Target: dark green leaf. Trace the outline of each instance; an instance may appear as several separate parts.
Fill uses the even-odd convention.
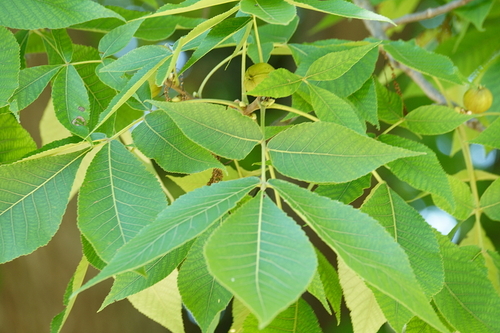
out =
[[[227,218],[220,228],[216,230],[209,240],[205,248],[205,254],[209,270],[223,286],[229,290],[253,312],[259,320],[259,328],[266,326],[281,312],[294,303],[306,289],[313,277],[317,266],[317,262],[313,247],[303,231],[298,225],[272,202],[264,193],[260,192],[257,196],[247,202]]]
[[[378,106],[376,87],[375,88],[374,78],[370,78],[363,86],[352,95],[347,98],[353,105],[358,114],[363,119],[378,127],[379,125],[377,114]]]
[[[354,180],[374,170],[384,164],[399,158],[419,155],[421,154],[383,144],[337,124],[325,122],[300,124],[280,133],[270,140],[268,147],[273,164],[277,170],[287,176],[311,182],[320,183],[336,182],[340,183]]]
[[[206,20],[202,18],[188,17],[172,15],[167,16],[155,17],[144,20],[144,21],[135,34],[135,37],[150,41],[161,41],[166,39],[172,35],[177,29],[192,29]]]
[[[36,249],[47,244],[58,229],[69,198],[69,195],[77,170],[85,152],[76,152],[70,154],[55,156],[41,157],[37,159],[31,159],[8,165],[0,166],[0,224],[1,228],[0,233],[0,262],[6,262],[32,252]]]
[[[342,290],[340,285],[339,278],[337,272],[323,254],[318,250],[316,250],[316,253],[318,261],[318,267],[317,271],[319,275],[328,301],[332,307],[335,313],[336,318],[338,323],[340,323],[341,316],[341,312]]]
[[[377,99],[378,113],[378,117],[383,121],[387,123],[392,124],[396,123],[402,120],[403,116],[403,103],[401,97],[396,93],[388,90],[387,88],[380,84],[379,80],[374,80],[375,84]]]
[[[371,181],[372,175],[368,174],[352,181],[343,183],[328,185],[319,185],[315,191],[319,195],[327,197],[331,199],[339,201],[346,204],[349,204],[362,195],[365,189],[369,188],[371,185]]]

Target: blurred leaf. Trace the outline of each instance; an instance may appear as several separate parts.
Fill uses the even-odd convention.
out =
[[[10,104],[10,108],[14,113],[24,109],[38,98],[49,82],[62,66],[56,65],[42,65],[23,69],[19,74],[19,87],[15,92],[11,98]]]
[[[311,64],[306,74],[305,78],[314,81],[324,81],[337,79],[344,74],[363,58],[371,50],[379,45],[381,43],[366,43],[368,44],[345,50],[336,52],[332,52],[320,58]]]
[[[449,58],[443,55],[428,51],[418,46],[414,40],[408,41],[397,41],[387,42],[383,44],[384,49],[397,61],[421,73],[428,75],[454,83],[461,84],[465,81],[462,76]]]
[[[255,16],[268,23],[272,24],[276,24],[285,25],[291,22],[297,14],[295,6],[291,5],[283,0],[268,0],[264,1],[260,0],[242,0],[240,3],[240,10],[244,13],[250,14]]]
[[[500,221],[500,178],[491,183],[481,197],[480,202],[481,207],[485,214],[491,219],[496,221]]]
[[[407,324],[405,332],[408,333],[439,333],[439,331],[435,329],[417,317],[413,317],[411,321]]]
[[[164,5],[158,9],[156,13],[150,15],[150,17],[163,16],[177,14],[196,10],[201,9],[208,7],[212,7],[217,5],[236,1],[238,0],[186,0],[178,4],[168,4]]]
[[[136,20],[120,26],[112,30],[108,33],[103,36],[99,42],[98,50],[102,53],[100,57],[105,58],[123,49],[128,44],[139,27],[143,22],[143,20]]]
[[[323,284],[323,283],[317,270],[314,275],[312,280],[307,289],[307,291],[319,301],[322,305],[325,310],[331,315],[332,315],[332,311],[328,302]]]
[[[248,92],[249,95],[256,96],[264,96],[277,98],[289,96],[295,92],[299,87],[302,82],[302,78],[294,74],[283,68],[280,68],[271,72],[268,77],[258,84],[255,88]]]
[[[366,20],[372,20],[383,21],[391,23],[393,22],[391,20],[383,16],[357,6],[349,2],[338,0],[323,1],[305,0],[284,0],[298,7],[326,13],[350,18],[356,18]]]
[[[182,315],[182,301],[181,296],[177,288],[177,270],[174,270],[171,274],[161,281],[150,287],[136,294],[129,296],[128,299],[137,310],[166,328],[173,333],[184,333],[184,327]]]
[[[12,114],[5,113],[7,114],[0,114],[0,164],[7,164],[21,159],[23,156],[37,148],[36,144],[28,132],[21,125]]]
[[[449,107],[437,105],[426,105],[417,108],[409,113],[405,118],[405,125],[412,131],[419,134],[428,135],[435,135],[447,133],[453,130],[460,125],[474,116],[471,115],[461,114]]]
[[[265,328],[259,330],[257,318],[251,314],[247,317],[243,325],[243,332],[248,333],[271,333],[294,332],[321,333],[322,331],[319,325],[318,320],[312,308],[306,301],[299,297],[298,301],[282,312]]]
[[[334,184],[320,185],[316,188],[315,193],[346,204],[349,204],[362,195],[365,189],[369,188],[371,185],[371,181],[372,175],[368,174],[352,181],[344,183]]]
[[[192,29],[206,20],[202,18],[179,16],[181,15],[172,15],[170,16],[165,16],[155,17],[144,20],[144,21],[136,32],[135,37],[150,41],[160,41],[165,40],[173,34],[178,29]]]
[[[451,210],[456,208],[456,204],[454,201],[452,190],[447,175],[443,169],[435,153],[429,148],[421,143],[397,136],[386,134],[379,137],[380,141],[392,146],[403,148],[411,151],[425,153],[421,155],[408,157],[388,163],[387,168],[397,177],[418,189],[429,192],[433,194],[441,197],[446,200]]]
[[[245,307],[243,303],[236,298],[234,298],[232,304],[232,308],[233,322],[231,326],[230,332],[233,333],[240,333],[244,332],[243,326],[246,318],[251,314],[250,310],[246,307]]]
[[[202,332],[207,332],[211,323],[218,318],[220,312],[226,308],[233,295],[217,282],[213,276],[209,273],[203,253],[205,244],[219,224],[217,223],[208,229],[201,235],[196,240],[190,250],[189,253],[180,270],[178,278],[178,287],[184,304],[191,312]]]
[[[112,17],[123,19],[120,15],[93,1],[87,0],[71,0],[42,2],[35,0],[12,0],[0,4],[0,25],[17,29],[44,29],[42,28],[55,29],[64,28],[79,23],[99,18]]]
[[[445,285],[441,292],[434,296],[435,302],[439,310],[450,324],[460,331],[467,332],[481,333],[485,332],[492,333],[497,331],[500,326],[500,297],[495,290],[487,277],[487,272],[483,263],[479,263],[472,261],[478,255],[480,250],[476,247],[459,247],[449,241],[447,237],[439,235],[438,237],[444,261],[445,275]]]
[[[0,52],[0,76],[2,79],[2,89],[0,89],[0,107],[6,106],[8,101],[19,85],[20,59],[19,55],[20,53],[20,47],[15,37],[9,30],[4,27],[0,26],[0,48],[3,52]],[[0,23],[1,25],[2,19],[5,16],[4,11],[2,11],[2,7],[8,5],[6,4],[0,4]]]
[[[474,139],[468,141],[473,143],[482,144],[494,148],[500,149],[500,117],[492,123]]]
[[[161,60],[171,55],[171,51],[167,47],[159,45],[147,45],[135,49],[127,53],[121,57],[105,66],[100,68],[100,72],[126,72],[138,70],[152,64],[157,64]]]
[[[210,152],[188,139],[167,114],[162,111],[157,111],[147,115],[144,120],[136,127],[132,133],[137,148],[143,152],[147,157],[155,159],[160,166],[166,171],[184,173],[194,173],[203,171],[207,169],[216,167],[220,168],[224,168],[222,164],[216,160]]]
[[[423,319],[434,327],[446,332],[446,330],[431,307],[417,281],[405,252],[386,231],[380,224],[369,216],[352,207],[308,191],[293,184],[284,181],[272,179],[268,181],[279,193],[296,213],[307,223],[324,242],[333,249],[342,260],[368,284],[401,303],[409,311]]]
[[[47,244],[58,229],[68,201],[72,184],[80,163],[86,152],[79,152],[56,156],[50,156],[21,161],[13,164],[0,166],[0,223],[3,227],[0,232],[0,262],[6,262],[32,252],[36,249]]]
[[[160,213],[154,222],[141,230],[136,237],[121,248],[106,267],[95,277],[78,291],[86,289],[114,275],[138,268],[170,252],[186,243],[200,234],[232,208],[253,188],[259,183],[259,178],[251,177],[230,181],[224,181],[197,189],[182,196]]]
[[[436,205],[454,217],[459,220],[466,220],[473,212],[474,208],[474,204],[472,194],[469,186],[462,181],[458,179],[453,176],[448,176],[448,180],[451,187],[454,203],[455,201],[455,206],[454,210],[446,200],[439,196],[433,195],[433,200]]]
[[[216,154],[229,159],[242,159],[259,143],[263,136],[258,125],[253,120],[234,109],[214,104],[193,102],[171,103],[155,101],[151,101],[153,105],[157,106],[163,110],[170,116],[185,135],[194,142]]]
[[[341,313],[342,289],[340,285],[339,278],[337,272],[326,258],[320,251],[316,249],[316,253],[318,261],[318,267],[317,271],[320,277],[325,293],[327,299],[334,311],[338,323],[340,323],[341,317]]]
[[[117,250],[137,235],[140,230],[154,221],[158,213],[167,206],[166,198],[156,178],[146,170],[140,161],[119,142],[114,140],[107,144],[97,153],[89,167],[78,198],[78,226],[82,233],[93,246],[98,254],[104,261],[109,262],[114,256]]]
[[[271,323],[274,318],[299,298],[312,280],[317,264],[316,257],[312,246],[304,232],[295,222],[276,206],[264,193],[260,192],[229,216],[210,238],[205,248],[205,255],[209,270],[223,286],[229,290],[249,308],[259,320],[259,330]]]
[[[352,106],[347,102],[333,93],[325,89],[310,84],[308,87],[311,98],[311,102],[316,114],[320,120],[339,124],[361,134],[365,134],[366,129],[363,126]]]
[[[348,267],[340,257],[338,257],[338,270],[340,282],[343,292],[346,304],[349,309],[354,332],[373,333],[378,332],[379,328],[386,322],[386,320],[376,300],[372,291],[368,288],[360,277],[352,269]]]
[[[479,31],[483,31],[486,30],[482,27],[484,21],[488,15],[494,3],[494,0],[475,0],[468,3],[464,6],[455,9],[454,12],[455,13],[462,18],[468,21],[472,22]]]
[[[372,191],[361,207],[361,211],[369,215],[378,221],[394,238],[399,245],[405,250],[416,277],[422,288],[429,297],[441,290],[444,280],[444,275],[442,259],[439,250],[439,245],[430,226],[417,211],[410,206],[385,183],[379,183]]]
[[[384,164],[399,158],[418,155],[417,153],[383,144],[337,124],[325,122],[317,122],[313,123],[302,123],[280,133],[270,140],[268,146],[272,161],[277,170],[287,176],[310,182],[321,183],[336,182],[340,183],[354,180],[374,170]]]

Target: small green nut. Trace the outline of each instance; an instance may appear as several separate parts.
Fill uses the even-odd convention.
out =
[[[493,97],[491,91],[483,86],[477,87],[472,87],[468,89],[464,95],[463,100],[465,108],[471,111],[472,113],[477,114],[482,113],[488,110],[491,106],[493,101]]]
[[[266,63],[258,63],[251,66],[246,70],[245,74],[244,83],[244,87],[246,91],[251,91],[260,83],[266,78],[267,78],[270,73],[275,70],[274,67]]]

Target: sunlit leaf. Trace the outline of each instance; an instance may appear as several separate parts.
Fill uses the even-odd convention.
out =
[[[295,6],[291,5],[283,0],[268,0],[264,1],[260,0],[242,0],[240,3],[241,11],[248,14],[254,15],[262,20],[271,24],[278,24],[285,25],[289,23],[296,15],[296,10]]]
[[[480,202],[482,208],[486,215],[492,219],[496,221],[500,221],[500,178],[491,183],[490,185],[486,190],[481,197]]]
[[[405,124],[413,132],[425,135],[435,135],[447,133],[459,126],[459,125],[472,118],[472,116],[470,115],[461,114],[450,108],[445,106],[435,105],[425,105],[427,106],[422,106],[410,112],[405,118]]]
[[[500,149],[500,118],[493,122],[483,131],[475,139],[468,141],[472,143],[482,144],[494,148]]]
[[[453,208],[448,201],[437,195],[433,195],[433,200],[436,205],[437,206],[445,211],[459,220],[465,220],[473,213],[474,207],[474,203],[470,187],[462,181],[458,179],[453,176],[448,176],[449,183],[452,189],[453,199],[455,203],[455,207]]]
[[[268,77],[258,84],[255,88],[248,92],[249,95],[258,96],[264,96],[277,98],[281,97],[285,97],[290,95],[294,93],[299,87],[302,82],[302,78],[294,74],[283,68],[280,68],[276,70],[271,72]]]
[[[264,193],[260,192],[257,196],[250,200],[228,217],[209,239],[205,248],[205,254],[209,270],[225,288],[229,290],[245,304],[259,319],[259,328],[266,326],[280,313],[293,303],[303,293],[313,277],[317,264],[315,253],[305,234],[297,224],[274,204]]]

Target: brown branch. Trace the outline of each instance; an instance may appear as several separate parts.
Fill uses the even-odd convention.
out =
[[[464,6],[473,0],[455,0],[453,1],[441,6],[433,8],[429,8],[423,11],[405,15],[399,18],[394,19],[393,22],[399,25],[424,20],[435,17],[439,15],[444,14],[453,10],[460,7]],[[393,26],[388,24],[383,25],[383,29],[386,30]]]
[[[398,67],[406,73],[422,90],[430,99],[439,104],[446,104],[446,99],[439,91],[434,88],[434,86],[425,79],[422,74],[404,65],[399,63],[392,58],[389,53],[387,55],[389,60],[394,67]],[[378,21],[364,20],[363,21],[367,29],[373,37],[383,40],[390,40],[384,31],[382,23]],[[353,2],[358,6],[366,9],[371,11],[375,11],[373,7],[368,0],[354,0]],[[464,0],[469,1],[471,0]]]

